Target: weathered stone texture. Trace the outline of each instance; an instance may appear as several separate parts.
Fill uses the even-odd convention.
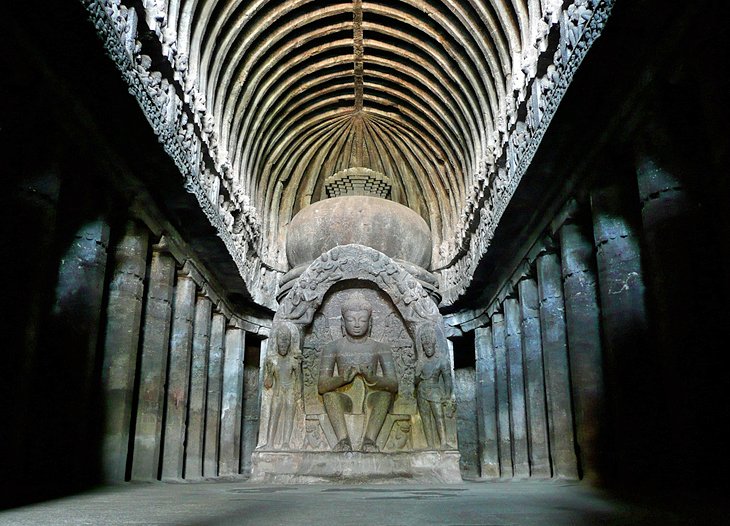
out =
[[[194,331],[192,347],[192,362],[190,374],[190,391],[188,407],[188,414],[187,435],[185,447],[185,462],[184,477],[187,479],[203,477],[203,457],[206,405],[208,370],[208,356],[210,348],[210,341],[212,306],[210,298],[204,295],[198,295],[195,307]]]
[[[105,425],[103,447],[104,477],[110,481],[124,481],[126,472],[134,390],[134,384],[141,327],[148,244],[147,229],[129,221],[113,252],[113,272],[109,287],[102,378],[105,403]]]
[[[475,329],[476,370],[476,404],[479,438],[480,472],[482,478],[499,478],[499,441],[497,423],[497,407],[496,392],[495,359],[491,327]]]
[[[522,347],[524,358],[526,410],[527,414],[530,464],[530,475],[536,477],[547,477],[551,475],[544,375],[537,285],[534,279],[527,278],[520,281],[518,285],[521,326]]]
[[[260,407],[260,368],[252,366],[245,365],[244,370],[243,417],[242,415],[241,448],[241,472],[247,475],[251,475],[251,456],[256,446],[258,440]]]
[[[507,354],[510,397],[511,434],[513,457],[513,472],[515,477],[522,478],[529,478],[530,471],[529,467],[528,444],[525,399],[525,388],[520,329],[521,319],[518,300],[509,297],[503,302],[505,326],[505,343]]]
[[[219,476],[240,474],[240,452],[243,396],[245,332],[237,327],[228,326],[226,333],[223,373],[219,460]]]
[[[601,306],[601,312],[607,387],[610,399],[610,422],[617,461],[613,467],[616,472],[642,470],[641,465],[647,457],[645,452],[649,445],[643,436],[634,436],[633,430],[647,426],[654,416],[646,408],[653,388],[643,372],[652,368],[650,353],[651,345],[648,336],[648,331],[644,281],[641,258],[640,239],[636,226],[638,201],[635,188],[627,183],[617,183],[611,186],[595,189],[591,195],[591,203]]]
[[[183,474],[185,439],[187,416],[193,330],[193,324],[195,305],[196,284],[184,271],[180,271],[177,278],[170,343],[170,353],[168,367],[164,441],[161,475],[162,479],[174,480],[182,478]]]
[[[175,276],[175,261],[164,249],[162,243],[154,246],[151,258],[149,284],[146,295],[141,352],[139,389],[132,468],[132,480],[152,480],[157,478],[158,474],[161,445],[161,439],[169,340],[171,325],[173,291]]]
[[[596,478],[599,464],[601,434],[605,431],[603,363],[601,340],[600,313],[593,242],[591,232],[581,224],[572,223],[563,225],[560,232],[562,266],[566,313],[566,322],[577,442],[580,464],[583,476],[589,478]]]
[[[479,478],[479,442],[478,437],[475,370],[471,368],[459,368],[454,371],[455,380],[454,387],[454,393],[457,405],[457,424],[460,459],[460,468],[463,478]]]
[[[49,360],[62,359],[64,363],[75,363],[75,368],[66,370],[68,375],[62,379],[70,395],[57,400],[48,400],[43,403],[61,404],[54,411],[58,420],[46,423],[51,428],[65,431],[53,439],[65,444],[68,454],[57,461],[71,478],[88,470],[82,466],[84,452],[80,451],[79,445],[86,443],[89,437],[97,437],[95,422],[101,409],[95,402],[98,398],[95,374],[108,256],[107,252],[110,230],[104,219],[98,218],[85,223],[76,233],[60,260],[55,295],[55,302],[50,313],[49,328],[49,342],[56,350]]]
[[[538,285],[540,304],[540,323],[542,338],[551,455],[553,460],[553,475],[561,478],[578,479],[578,470],[573,435],[573,425],[565,317],[560,262],[557,254],[546,253],[537,258]]]
[[[499,313],[494,313],[491,318],[493,343],[495,358],[495,367],[498,427],[499,444],[500,476],[504,478],[509,478],[513,477],[512,445],[510,433],[510,410],[508,364],[508,359],[505,344],[505,324],[503,315]]]
[[[225,316],[219,312],[215,312],[212,317],[208,369],[208,373],[206,404],[206,415],[203,476],[208,477],[216,476],[218,472],[218,458],[220,430],[223,371],[223,363],[226,327],[227,322]]]

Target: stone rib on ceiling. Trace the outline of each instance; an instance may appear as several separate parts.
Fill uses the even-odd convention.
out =
[[[389,176],[393,183],[393,198],[420,213],[434,232],[434,263],[443,263],[448,255],[438,247],[453,237],[476,173],[488,147],[500,147],[498,133],[504,130],[513,90],[512,70],[521,66],[524,43],[533,41],[546,5],[556,2],[533,0],[459,0],[443,1],[405,0],[296,1],[170,0],[167,4],[166,26],[176,31],[178,53],[187,55],[189,74],[196,82],[215,118],[220,147],[231,162],[234,181],[250,196],[262,219],[264,240],[273,248],[273,264],[282,266],[285,226],[299,209],[322,198],[324,178],[351,166],[367,167]]]

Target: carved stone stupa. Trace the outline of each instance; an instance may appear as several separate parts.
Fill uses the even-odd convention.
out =
[[[427,480],[439,482],[460,482],[451,363],[442,318],[437,307],[439,299],[436,281],[429,271],[431,248],[430,230],[423,219],[407,207],[373,196],[343,196],[321,201],[303,209],[290,225],[287,241],[287,255],[291,269],[280,282],[279,305],[264,366],[264,385],[258,448],[253,456],[253,480],[276,482],[367,481]]]

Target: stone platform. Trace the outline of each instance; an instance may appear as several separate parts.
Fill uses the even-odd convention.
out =
[[[252,472],[251,481],[272,483],[299,484],[333,482],[358,483],[401,483],[409,481],[420,483],[462,483],[459,467],[459,451],[425,451],[389,453],[268,451],[255,451],[252,456]]]

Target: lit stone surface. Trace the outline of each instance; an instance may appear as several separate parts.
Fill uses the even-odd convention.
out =
[[[451,358],[443,320],[432,298],[413,275],[387,255],[362,245],[353,244],[335,247],[319,256],[302,272],[281,302],[274,319],[264,365],[262,407],[258,447],[254,453],[252,479],[285,482],[310,482],[325,480],[416,479],[437,481],[458,480],[459,466],[456,403]],[[472,368],[469,382],[462,382],[465,405],[461,420],[470,422],[467,442],[473,446],[471,466],[477,466],[474,373]],[[436,468],[423,470],[423,465],[435,461]]]
[[[396,483],[425,481],[431,483],[459,483],[463,480],[458,466],[460,453],[453,451],[429,451],[409,453],[371,453],[351,452],[347,453],[329,452],[306,453],[302,452],[262,452],[254,452],[252,482],[281,483],[367,482]]]
[[[105,434],[103,447],[105,479],[112,481],[121,481],[125,479],[134,394],[134,376],[140,337],[142,311],[148,242],[146,230],[131,222],[126,225],[124,235],[119,241],[113,251],[114,268],[111,282],[109,286],[108,312],[104,348],[102,379],[106,404],[105,413]]]
[[[164,241],[153,246],[151,259],[149,284],[146,294],[146,303],[139,370],[139,400],[137,409],[132,469],[132,480],[153,480],[157,478],[159,470],[165,394],[165,384],[172,313],[173,292],[175,277],[175,261],[166,250]]]

